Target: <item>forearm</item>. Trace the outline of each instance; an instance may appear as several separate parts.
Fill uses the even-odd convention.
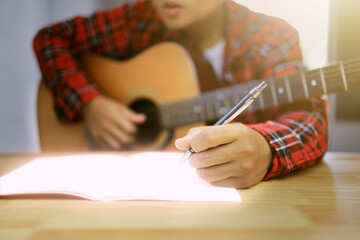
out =
[[[106,32],[104,27],[110,24],[104,20],[108,15],[117,13],[117,19],[121,19],[121,12],[118,9],[105,12],[98,12],[89,17],[76,17],[67,21],[54,24],[40,30],[34,39],[33,46],[44,81],[52,93],[55,107],[58,118],[62,121],[69,122],[79,120],[81,116],[80,112],[87,103],[99,95],[97,88],[88,80],[87,76],[80,67],[79,57],[88,52],[105,55],[116,55],[115,52],[119,52],[118,48],[119,46],[115,46],[115,37],[112,31]],[[126,37],[127,35],[123,30],[123,36],[118,36],[125,47],[127,41]],[[112,24],[117,21],[113,20]]]

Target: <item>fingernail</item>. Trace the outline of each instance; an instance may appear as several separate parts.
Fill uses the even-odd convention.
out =
[[[146,120],[146,116],[147,117],[145,114],[140,114],[141,120]]]
[[[183,137],[176,139],[175,142],[182,141],[186,138],[184,137]]]
[[[175,143],[182,141],[183,138],[179,138],[175,140]]]

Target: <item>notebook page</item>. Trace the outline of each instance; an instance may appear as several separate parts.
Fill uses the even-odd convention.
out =
[[[129,157],[116,154],[94,154],[38,158],[0,178],[0,195],[39,193],[54,193],[67,194],[95,200],[109,201],[118,200],[161,200],[184,201],[242,201],[235,189],[214,187],[199,178],[193,168],[187,162],[179,164],[182,153],[157,152],[135,153]]]

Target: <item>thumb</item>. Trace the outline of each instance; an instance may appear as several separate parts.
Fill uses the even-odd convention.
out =
[[[135,123],[139,123],[138,124],[142,123],[146,121],[146,115],[142,113],[137,113],[134,111],[130,109],[127,109],[126,114],[129,119],[130,120]]]
[[[191,144],[192,135],[187,135],[181,138],[176,139],[175,144],[176,148],[180,150],[188,150],[190,148]]]
[[[204,127],[197,127],[193,128],[188,131],[187,135],[181,138],[176,139],[175,144],[176,148],[177,148],[180,150],[188,150],[191,146],[191,141],[196,134],[197,134],[206,128],[207,128],[206,126]]]

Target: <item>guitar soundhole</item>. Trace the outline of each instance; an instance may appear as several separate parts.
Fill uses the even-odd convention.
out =
[[[147,119],[145,123],[138,125],[138,131],[136,137],[136,142],[142,144],[148,144],[155,140],[159,135],[161,131],[161,128],[159,122],[159,115],[158,110],[155,104],[152,102],[146,99],[138,99],[130,105],[130,108],[134,110],[135,112],[139,113],[143,113],[145,114]]]

